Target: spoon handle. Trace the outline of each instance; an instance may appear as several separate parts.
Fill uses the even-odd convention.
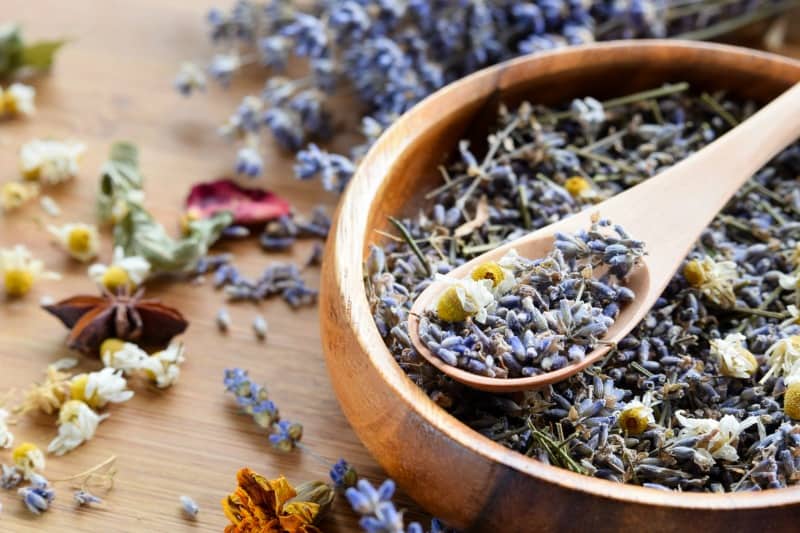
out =
[[[633,188],[608,200],[597,207],[601,215],[626,227],[635,228],[634,237],[648,243],[650,278],[655,283],[648,289],[660,293],[698,237],[742,185],[771,159],[800,136],[800,82],[742,123],[711,144],[669,169]]]

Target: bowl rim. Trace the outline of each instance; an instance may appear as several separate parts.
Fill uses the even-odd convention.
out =
[[[725,493],[661,491],[627,483],[619,483],[580,474],[540,462],[488,439],[459,420],[436,404],[404,372],[386,346],[372,317],[363,281],[364,249],[370,241],[367,230],[371,209],[363,207],[367,197],[371,206],[385,185],[384,176],[372,172],[376,167],[381,168],[405,153],[411,143],[407,138],[398,143],[393,132],[407,130],[409,126],[421,126],[415,119],[419,114],[447,102],[452,93],[464,90],[464,86],[477,85],[501,78],[505,70],[558,58],[590,53],[601,55],[623,48],[636,47],[644,54],[669,51],[725,55],[732,59],[756,59],[800,70],[800,60],[737,46],[680,40],[644,39],[614,41],[573,47],[523,56],[480,70],[442,88],[425,98],[391,125],[371,147],[358,167],[339,204],[334,240],[337,253],[331,255],[333,274],[340,291],[347,296],[347,312],[352,317],[369,317],[369,319],[348,321],[359,345],[376,371],[397,396],[419,417],[438,431],[467,449],[490,461],[566,490],[618,501],[689,510],[713,510],[717,511],[755,509],[800,503],[800,486],[754,492]],[[391,146],[384,142],[388,138],[392,139]]]

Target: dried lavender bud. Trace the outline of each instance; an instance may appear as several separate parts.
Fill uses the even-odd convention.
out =
[[[268,331],[268,325],[266,319],[261,315],[256,315],[253,321],[252,326],[255,334],[258,339],[262,341],[266,339]]]
[[[357,160],[393,120],[433,91],[474,71],[518,55],[611,39],[676,37],[708,39],[729,31],[745,21],[761,19],[792,7],[792,2],[732,0],[722,6],[701,2],[687,6],[685,0],[613,2],[607,0],[521,3],[504,0],[453,2],[318,2],[298,3],[239,0],[227,13],[216,8],[209,17],[211,38],[224,52],[213,55],[207,67],[212,77],[226,87],[234,74],[247,64],[257,60],[270,68],[265,90],[258,96],[247,96],[221,130],[227,137],[244,139],[235,170],[242,174],[255,177],[265,170],[259,149],[268,130],[284,148],[297,151],[296,175],[303,180],[320,176],[324,189],[341,192],[353,174]],[[363,109],[361,132],[367,143],[350,146],[350,157],[321,150],[309,141],[330,136],[332,109],[327,97],[339,86],[351,86]],[[583,98],[572,105],[578,123],[587,130],[590,140],[600,135],[604,110],[593,98]],[[185,95],[206,87],[202,67],[183,63],[174,85]],[[293,80],[279,75],[291,57],[304,58],[309,66],[308,75]],[[577,156],[564,147],[554,147],[558,160],[575,162]],[[657,157],[672,157],[668,152]],[[658,140],[666,134],[657,132]]]

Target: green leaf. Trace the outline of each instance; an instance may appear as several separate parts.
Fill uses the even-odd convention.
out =
[[[103,167],[98,194],[98,212],[102,221],[115,223],[113,234],[115,247],[121,247],[127,256],[142,256],[150,262],[154,273],[187,273],[194,268],[198,260],[206,254],[209,248],[220,236],[223,230],[233,222],[233,215],[228,212],[221,212],[210,218],[192,221],[188,226],[188,234],[178,239],[171,238],[165,229],[143,206],[144,198],[142,190],[143,178],[138,167],[138,149],[131,143],[117,142],[112,146],[110,159]]]
[[[7,77],[14,73],[22,64],[22,59],[23,43],[21,35],[20,28],[17,24],[9,23],[0,25],[0,77]]]
[[[52,41],[39,41],[30,45],[22,47],[22,66],[40,70],[48,69],[52,65],[55,53],[66,43],[66,40],[56,40]]]

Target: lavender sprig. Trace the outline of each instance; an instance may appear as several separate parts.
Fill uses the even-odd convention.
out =
[[[298,153],[297,176],[304,180],[320,175],[324,189],[340,192],[351,177],[357,161],[380,132],[420,100],[442,86],[476,70],[515,56],[597,41],[624,38],[645,38],[681,35],[704,39],[761,17],[775,15],[797,4],[792,0],[738,0],[720,3],[645,0],[623,3],[612,0],[574,2],[543,0],[521,3],[508,0],[445,2],[414,0],[406,2],[374,0],[325,2],[317,0],[300,4],[283,0],[237,0],[228,12],[215,8],[207,15],[211,39],[219,50],[206,65],[209,75],[225,87],[243,66],[257,62],[265,68],[266,87],[260,96],[247,96],[220,131],[227,136],[244,139],[236,167],[240,173],[255,178],[264,170],[260,150],[268,131],[281,146]],[[363,144],[351,143],[349,155],[328,153],[313,143],[328,138],[333,132],[329,95],[342,87],[353,91],[361,103]],[[206,87],[202,68],[184,62],[174,84],[185,96]],[[307,66],[306,73],[296,79],[280,76],[292,58],[300,58]]]
[[[244,413],[251,415],[256,423],[261,427],[270,430],[269,441],[274,448],[286,452],[293,450],[301,439],[303,430],[302,425],[298,423],[281,420],[277,406],[270,399],[266,388],[251,381],[246,370],[239,368],[225,369],[223,382],[227,391],[234,394],[237,404]]]

